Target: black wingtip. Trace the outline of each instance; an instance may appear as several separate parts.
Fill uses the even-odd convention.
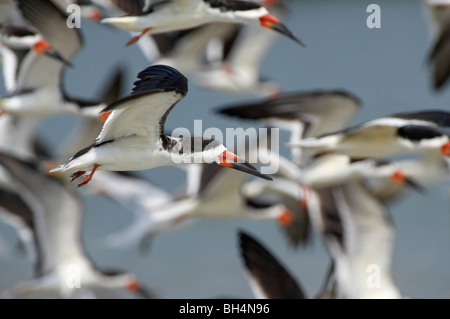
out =
[[[174,68],[167,65],[152,65],[140,72],[137,77],[141,80],[134,82],[135,87],[132,90],[132,95],[149,93],[154,92],[161,92],[174,91],[184,95],[186,95],[188,91],[188,82],[187,78]]]
[[[242,229],[238,229],[237,234],[238,232],[238,240],[240,251],[241,256],[243,261],[246,265],[248,268],[250,265],[248,256],[248,251],[250,251],[252,247],[256,246],[260,246],[258,242],[247,232]]]
[[[246,246],[248,242],[255,242],[255,241],[252,236],[249,235],[246,231],[242,229],[238,229],[238,233],[239,243],[241,247]]]
[[[263,246],[258,240],[247,233],[239,229],[238,231],[240,252],[241,258],[246,268],[262,291],[266,298],[275,299],[305,299],[306,296],[302,287],[287,270],[268,249]]]

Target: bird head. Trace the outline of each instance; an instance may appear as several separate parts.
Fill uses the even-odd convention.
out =
[[[66,65],[72,66],[72,64],[68,61],[60,54],[55,50],[54,50],[48,42],[42,39],[36,42],[33,46],[33,50],[37,53],[42,55],[46,55],[61,62]]]

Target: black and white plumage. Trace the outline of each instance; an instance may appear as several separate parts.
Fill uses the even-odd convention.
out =
[[[60,56],[40,35],[27,28],[8,25],[2,25],[0,28],[0,59],[2,63],[3,75],[3,79],[7,93],[12,96],[23,89],[23,77],[31,61],[35,59],[40,59],[42,55],[52,58],[50,63],[63,64],[62,60],[56,61]],[[16,114],[4,113],[0,118],[0,149],[5,152],[9,152],[18,156],[23,159],[30,159],[36,156],[41,156],[46,154],[36,151],[45,149],[37,133],[37,128],[42,118],[27,116],[20,116],[24,114],[19,112]],[[56,60],[52,59],[56,56]]]
[[[241,258],[245,267],[245,271],[251,288],[255,298],[264,299],[305,299],[307,297],[302,286],[287,269],[274,255],[257,240],[245,232],[241,230],[238,234],[239,249]]]
[[[88,116],[98,116],[98,111],[105,107],[104,103],[87,101],[68,96],[63,88],[63,76],[67,66],[83,46],[83,40],[79,28],[67,28],[67,15],[49,0],[39,0],[35,1],[19,0],[18,6],[26,20],[37,30],[39,34],[53,50],[59,54],[63,63],[47,56],[33,51],[29,53],[21,63],[17,76],[15,91],[10,96],[0,99],[0,109],[9,113],[28,116],[49,116],[61,113]],[[43,47],[40,51],[47,49]]]
[[[55,60],[53,62],[67,65],[70,64],[67,60],[44,39],[41,34],[37,33],[30,27],[25,27],[5,24],[0,26],[0,51],[5,87],[9,95],[21,90],[18,81],[23,87],[25,69],[29,68],[33,60],[43,58],[39,55]]]
[[[261,67],[263,62],[275,43],[279,34],[257,25],[242,25],[231,24],[227,37],[223,39],[222,45],[223,49],[222,55],[202,70],[196,74],[196,79],[202,88],[215,91],[240,95],[241,94],[249,94],[257,96],[272,97],[280,95],[283,90],[280,84],[274,79],[261,74]],[[285,1],[256,1],[263,5],[275,16],[280,19],[286,17],[289,9]]]
[[[299,204],[297,194],[289,196],[263,187],[253,187],[253,182],[261,181],[265,187],[274,182],[257,178],[248,180],[249,176],[235,170],[230,170],[213,163],[211,164],[192,164],[178,167],[183,169],[186,174],[186,181],[182,191],[177,196],[171,195],[147,182],[126,176],[117,176],[103,174],[89,183],[90,189],[105,194],[113,200],[134,213],[136,217],[130,226],[125,229],[108,236],[107,240],[110,245],[116,247],[128,247],[140,242],[142,247],[154,235],[172,230],[198,219],[226,219],[235,218],[253,220],[276,220],[290,244],[296,247],[307,242],[309,226],[307,218]],[[249,150],[245,157],[255,151],[251,150],[258,144],[251,140],[247,143]],[[114,179],[119,179],[123,182],[115,182]]]
[[[290,135],[289,139],[291,142],[310,137],[315,137],[330,132],[339,130],[346,127],[361,108],[362,101],[356,96],[348,91],[340,90],[316,90],[312,91],[286,92],[277,97],[268,98],[261,101],[222,107],[218,110],[219,114],[243,119],[261,121],[264,126],[278,128],[289,131]],[[291,148],[291,160],[297,165],[303,166],[309,164],[312,153],[303,150]],[[291,176],[296,173],[290,172]]]
[[[367,181],[367,185],[373,195],[378,199],[384,203],[389,203],[402,197],[412,188],[420,191],[424,193],[425,187],[444,184],[449,182],[450,178],[450,159],[446,157],[440,156],[426,155],[400,160],[393,161],[388,165],[395,166],[407,179],[405,182],[395,183],[385,179],[370,179]]]
[[[164,125],[170,110],[188,93],[188,82],[186,77],[172,67],[161,65],[153,65],[140,72],[138,76],[140,80],[136,81],[131,95],[119,100],[105,108],[104,112],[112,112],[105,123],[101,132],[94,143],[76,153],[69,161],[52,171],[79,170],[73,175],[74,179],[84,174],[88,169],[92,172],[78,185],[83,185],[89,182],[95,170],[142,170],[162,166],[195,163],[210,163],[215,162],[223,166],[231,167],[266,179],[271,178],[259,173],[255,168],[226,149],[223,144],[216,140],[197,137],[175,137],[164,135]]]
[[[136,216],[132,224],[123,230],[108,236],[107,240],[110,245],[116,247],[120,246],[127,247],[140,242],[141,246],[146,244],[147,240],[158,234],[171,231],[182,226],[186,226],[188,222],[200,219],[229,219],[234,218],[252,220],[274,220],[284,229],[288,229],[296,222],[294,212],[279,198],[244,194],[241,190],[247,181],[248,176],[235,170],[230,170],[213,163],[211,164],[192,164],[185,167],[187,171],[186,194],[182,196],[173,196],[144,181],[139,182],[136,178],[118,177],[124,182],[111,182],[101,183],[106,180],[103,174],[98,181],[93,180],[91,188],[103,189],[104,193],[112,199],[133,212]],[[121,192],[121,185],[127,185],[127,191]]]
[[[335,187],[313,191],[313,199],[309,204],[309,210],[316,229],[321,233],[326,246],[332,257],[334,265],[334,274],[336,298],[363,299],[377,299],[404,298],[396,284],[392,274],[392,260],[395,238],[395,230],[386,206],[375,197],[364,185],[357,181],[352,181]]]
[[[251,1],[229,0],[172,0],[168,1],[159,1],[151,4],[143,14],[136,16],[132,16],[112,17],[103,19],[102,22],[114,25],[124,30],[141,32],[140,35],[130,40],[129,43],[137,42],[141,36],[145,34],[155,34],[192,28],[208,23],[215,22],[223,22],[245,24],[259,24],[285,35],[304,46],[304,43],[299,39],[283,24],[264,7],[257,3]]]
[[[414,174],[414,169],[405,170],[402,164],[406,164],[406,162],[400,161],[391,161],[368,158],[367,159],[353,160],[348,155],[338,154],[325,154],[318,157],[302,170],[301,174],[298,179],[298,182],[307,187],[311,187],[316,189],[332,187],[347,183],[349,181],[373,181],[376,183],[383,183],[384,185],[393,184],[403,188],[410,186],[418,190],[422,190],[422,186],[417,183],[415,177],[419,174]],[[428,163],[445,161],[442,156],[431,156],[429,157],[437,160]],[[409,160],[415,162],[415,160]]]
[[[118,204],[126,210],[126,213],[131,213],[133,216],[131,223],[125,228],[110,234],[106,238],[106,245],[110,247],[119,248],[130,248],[138,245],[147,234],[153,235],[171,229],[181,221],[186,212],[183,210],[184,206],[180,205],[178,210],[170,208],[174,199],[173,195],[159,187],[140,177],[135,175],[123,172],[117,172],[101,171],[96,173],[96,178],[91,181],[88,185],[87,192],[94,195],[105,197]]]
[[[0,154],[0,163],[7,171],[16,187],[17,193],[32,210],[34,223],[30,225],[34,228],[38,259],[32,279],[19,283],[8,292],[14,297],[35,294],[50,294],[64,298],[73,297],[78,287],[89,290],[99,288],[118,290],[125,289],[136,292],[145,297],[149,296],[134,275],[127,273],[112,272],[100,269],[95,264],[86,254],[82,238],[82,218],[84,209],[81,200],[74,190],[70,188],[59,179],[48,175],[32,162],[24,162],[4,154]],[[73,271],[79,271],[78,283],[70,280]]]
[[[449,116],[448,112],[439,110],[425,110],[427,111],[408,112],[398,113],[365,122],[356,126],[345,129],[341,131],[325,134],[320,136],[303,139],[287,144],[287,146],[313,150],[316,152],[331,152],[348,155],[353,158],[377,158],[388,157],[400,154],[411,153],[421,153],[450,156],[450,145],[449,138],[446,131],[449,125]]]
[[[294,217],[289,223],[283,225],[282,229],[289,245],[294,248],[306,246],[312,242],[312,232],[310,220],[305,201],[309,193],[304,191],[307,190],[295,180],[281,177],[275,175],[274,179],[270,183],[261,179],[255,179],[248,181],[242,185],[241,193],[244,197],[253,198],[276,198],[291,211]]]

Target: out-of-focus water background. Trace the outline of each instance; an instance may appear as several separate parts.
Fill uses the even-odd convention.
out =
[[[446,110],[450,108],[450,86],[437,93],[431,87],[430,74],[426,59],[432,40],[430,29],[421,1],[401,0],[365,1],[305,0],[292,2],[285,24],[308,45],[304,49],[288,38],[279,36],[262,64],[262,74],[277,80],[286,91],[344,88],[361,98],[363,105],[353,124],[395,112],[437,108]],[[125,249],[106,248],[104,241],[105,236],[126,227],[133,215],[107,199],[84,194],[85,214],[83,224],[83,238],[88,252],[99,266],[123,269],[134,273],[149,287],[163,298],[208,298],[220,296],[254,298],[244,275],[242,262],[239,258],[237,231],[242,228],[262,241],[290,270],[302,284],[309,296],[314,296],[322,284],[330,258],[319,237],[315,236],[311,246],[295,249],[289,247],[278,225],[272,221],[222,220],[197,220],[181,228],[155,237],[145,254],[136,247]],[[429,187],[425,194],[412,193],[389,207],[396,231],[393,265],[394,280],[404,295],[413,298],[450,298],[450,201],[448,185]],[[125,46],[130,34],[117,29],[84,21],[81,29],[85,39],[85,46],[72,63],[76,66],[65,73],[64,86],[68,94],[94,99],[110,74],[117,66],[125,66],[127,73],[125,94],[130,92],[137,73],[149,65],[137,46]],[[167,128],[185,127],[192,130],[195,119],[203,119],[203,128],[250,127],[259,123],[234,120],[215,114],[215,109],[226,104],[247,100],[256,100],[251,96],[234,96],[206,91],[190,81],[189,93],[173,110],[167,120]],[[13,249],[13,253],[0,258],[0,291],[10,288],[17,282],[29,278],[32,269],[28,257]],[[50,146],[56,149],[64,143],[64,138],[76,125],[76,118],[68,116],[57,116],[44,120],[39,133]],[[168,191],[174,192],[185,184],[183,171],[175,167],[162,167],[140,173]],[[381,9],[381,29],[369,29],[366,24],[367,5],[377,3]],[[9,247],[17,244],[17,235],[13,229],[0,222],[0,232]],[[280,152],[285,156],[289,151],[281,146]]]

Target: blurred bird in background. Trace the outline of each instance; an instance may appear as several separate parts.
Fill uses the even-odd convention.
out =
[[[449,181],[450,114],[445,108],[423,106],[387,107],[390,112],[361,119],[367,110],[375,111],[368,98],[375,94],[378,101],[403,101],[399,92],[385,98],[381,83],[376,72],[363,78],[351,77],[358,70],[357,61],[342,74],[334,74],[336,39],[307,39],[308,46],[295,34],[309,35],[315,28],[314,19],[324,27],[323,11],[313,11],[317,3],[280,0],[171,0],[89,0],[0,0],[0,55],[3,89],[0,102],[0,231],[7,227],[17,235],[17,242],[1,237],[0,258],[16,259],[18,246],[28,257],[20,259],[28,273],[11,270],[2,271],[20,279],[0,278],[1,298],[169,298],[164,291],[189,289],[189,299],[220,274],[222,294],[239,283],[255,298],[297,299],[411,298],[402,275],[410,278],[409,269],[396,270],[395,254],[402,251],[397,205],[416,195],[425,203],[434,190]],[[430,46],[426,57],[434,90],[442,92],[450,72],[448,46],[450,22],[449,1],[427,0],[418,5],[428,20]],[[170,133],[169,126],[188,125],[192,115],[217,128],[213,134],[190,135]],[[319,246],[325,255],[312,269],[320,288],[315,291],[308,284],[307,268],[292,263],[298,256],[303,263],[306,255]],[[96,82],[95,98],[76,91],[100,74],[107,74]],[[228,128],[234,127],[236,143],[220,139],[222,120]],[[99,48],[122,41],[127,38],[119,52],[100,52]],[[87,72],[73,76],[83,62],[96,55]],[[202,280],[190,276],[192,262],[198,262]],[[311,55],[320,60],[312,73],[298,71],[307,70]],[[65,133],[55,133],[48,121],[59,122]],[[228,232],[230,220],[245,226]],[[280,241],[267,231],[268,227],[279,229]],[[300,7],[308,28],[293,29],[301,23]],[[50,144],[40,133],[49,133],[58,144]],[[124,53],[123,59],[108,67],[103,65]],[[329,87],[326,83],[335,76],[341,86]],[[74,27],[67,22],[80,18],[83,27]],[[189,229],[201,242],[200,248],[188,234]],[[161,274],[177,280],[157,282]],[[183,267],[183,275],[171,272],[177,266]],[[236,271],[230,279],[226,270],[233,266]],[[110,230],[122,217],[128,221]],[[346,76],[350,76],[354,85],[347,85]],[[63,116],[75,125],[64,125]],[[318,52],[319,41],[327,48]],[[296,63],[283,59],[293,55]],[[72,182],[86,174],[80,183]],[[277,169],[267,173],[267,166]]]

